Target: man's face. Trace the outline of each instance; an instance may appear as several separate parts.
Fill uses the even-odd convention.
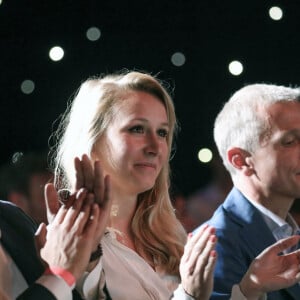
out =
[[[294,199],[300,196],[300,102],[282,102],[271,105],[264,113],[266,118],[269,118],[271,129],[270,136],[261,142],[261,147],[255,151],[252,157],[253,167],[255,171],[258,187],[268,198],[281,197]]]

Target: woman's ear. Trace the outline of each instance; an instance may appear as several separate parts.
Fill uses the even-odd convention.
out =
[[[249,152],[237,147],[233,148],[232,148],[227,151],[227,158],[230,164],[236,169],[248,176],[252,175],[254,173],[254,169],[252,168],[251,159],[251,155]]]

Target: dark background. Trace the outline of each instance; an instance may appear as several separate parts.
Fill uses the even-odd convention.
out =
[[[40,151],[48,148],[48,142],[54,122],[65,109],[67,101],[83,80],[89,76],[117,71],[124,68],[148,71],[169,83],[174,90],[174,99],[178,118],[182,128],[177,140],[177,152],[172,162],[173,172],[173,183],[182,193],[187,194],[207,183],[211,176],[209,166],[200,163],[197,159],[197,153],[200,148],[213,146],[212,131],[214,118],[222,105],[235,90],[248,83],[263,82],[295,86],[299,84],[300,48],[299,35],[300,21],[300,1],[296,0],[275,1],[253,0],[246,1],[218,0],[121,1],[109,0],[55,1],[3,0],[0,6],[0,94],[1,116],[0,120],[1,136],[1,163],[8,161],[16,151]],[[63,60],[53,63],[48,56],[49,49],[56,45],[63,47],[65,52]],[[233,76],[228,71],[228,64],[233,60],[240,60],[244,66],[244,71],[241,76]],[[91,42],[85,36],[87,29],[92,26],[96,26],[102,31],[99,41]],[[27,96],[21,92],[20,85],[24,79],[30,79],[35,82],[35,91]],[[282,8],[284,15],[280,21],[273,21],[268,14],[269,7],[276,5]],[[186,58],[186,63],[179,68],[171,64],[171,57],[174,52],[182,52]]]

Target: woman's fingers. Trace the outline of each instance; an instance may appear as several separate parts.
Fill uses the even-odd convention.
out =
[[[94,237],[96,232],[99,220],[100,213],[99,211],[99,207],[96,203],[91,206],[91,210],[87,221],[84,225],[83,230],[89,238],[90,237]]]
[[[83,154],[81,158],[76,157],[74,160],[75,174],[76,178],[75,189],[76,191],[83,187],[87,188],[88,190],[92,192],[94,187],[94,172],[92,164],[89,158],[86,154]]]
[[[213,274],[217,258],[215,248],[217,241],[217,239],[214,233],[215,229],[210,226],[204,226],[201,231],[198,231],[193,237],[189,239],[188,244],[188,250],[191,250],[184,260],[181,260],[180,267],[180,273],[182,281],[182,285],[185,291],[191,295],[196,299],[208,299],[212,291],[213,285]]]
[[[104,188],[103,199],[101,205],[100,205],[102,208],[110,211],[111,203],[112,205],[111,196],[111,186],[110,179],[109,175],[106,175],[104,179]]]
[[[75,174],[76,178],[75,189],[76,191],[80,189],[80,188],[84,186],[84,175],[81,161],[77,156],[74,160]]]
[[[111,196],[110,179],[108,175],[104,176],[103,171],[101,165],[99,161],[95,161],[93,166],[89,157],[85,154],[80,158],[82,159],[77,158],[74,162],[76,171],[76,189],[83,187],[87,189],[87,194],[86,196],[88,203],[96,203],[98,206],[100,219],[97,223],[97,237],[103,234],[108,220],[111,204]],[[70,216],[75,217],[71,214]]]
[[[204,224],[204,225],[200,227],[198,231],[194,234],[193,233],[189,233],[187,242],[185,246],[184,253],[184,258],[187,259],[190,257],[191,252],[192,252],[195,245],[195,244],[199,238],[208,227],[208,224]]]
[[[82,188],[76,194],[76,200],[75,200],[70,208],[66,210],[66,214],[64,217],[62,222],[68,223],[68,228],[71,229],[74,225],[74,223],[80,212],[83,209],[83,205],[89,204],[87,200],[85,200],[87,195],[87,190]]]
[[[103,173],[99,161],[95,161],[94,166],[94,186],[95,202],[100,205],[101,205],[103,201],[104,193],[106,186],[105,187],[105,182],[103,179]]]
[[[88,156],[84,154],[81,159],[77,158],[74,161],[76,173],[76,178],[75,191],[79,190],[81,187],[85,187],[88,191],[90,193],[94,194],[94,198],[95,202],[101,206],[106,204],[108,198],[109,192],[108,180],[105,178],[99,161],[95,161],[93,166],[91,161]]]
[[[84,180],[83,187],[88,188],[86,189],[90,192],[93,192],[94,188],[94,172],[92,164],[89,158],[85,153],[83,156],[82,154],[82,166],[84,177],[83,175]]]
[[[188,260],[191,265],[195,265],[197,258],[204,250],[207,245],[208,241],[211,236],[215,234],[215,230],[212,226],[204,225],[202,229],[197,232],[188,242],[186,246],[184,258],[187,262]]]
[[[201,278],[203,277],[207,277],[207,274],[210,274],[210,271],[213,270],[215,261],[216,259],[216,251],[214,250],[216,245],[217,239],[216,235],[211,235],[206,243],[204,248],[201,254],[199,254],[196,258],[196,262],[194,270],[194,272],[198,272],[201,276]]]
[[[58,195],[56,190],[53,184],[51,183],[49,183],[45,185],[44,191],[45,201],[47,213],[47,218],[49,223],[51,223],[58,211],[60,207],[60,205]]]
[[[85,228],[90,221],[90,225],[97,222],[97,220],[95,220],[95,215],[94,217],[92,208],[94,204],[94,203],[88,200],[88,199],[86,200],[85,200],[75,220],[74,219],[74,223],[72,226],[73,230],[76,230],[78,234],[79,235],[80,235],[84,232]]]

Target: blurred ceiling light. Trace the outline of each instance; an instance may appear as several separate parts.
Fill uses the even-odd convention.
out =
[[[35,87],[34,81],[26,79],[28,80],[24,80],[21,84],[21,91],[25,94],[30,94],[34,91]]]
[[[174,53],[171,57],[171,61],[173,64],[174,65],[179,67],[180,66],[184,65],[186,60],[186,59],[184,54],[180,52],[178,52]]]
[[[228,67],[229,71],[231,74],[236,76],[240,75],[243,71],[243,66],[241,62],[237,61],[232,61],[229,65]]]
[[[203,163],[207,163],[211,161],[213,156],[212,151],[210,149],[206,148],[202,148],[198,153],[198,157],[199,161]]]
[[[49,54],[50,59],[54,61],[58,61],[62,59],[64,55],[64,50],[60,47],[59,46],[55,46],[50,49]]]
[[[281,8],[279,7],[274,6],[269,9],[269,15],[273,20],[277,21],[281,19],[282,19],[283,15],[283,12]]]
[[[96,27],[91,27],[87,30],[86,35],[87,39],[91,41],[95,41],[99,39],[101,35],[101,31]]]

